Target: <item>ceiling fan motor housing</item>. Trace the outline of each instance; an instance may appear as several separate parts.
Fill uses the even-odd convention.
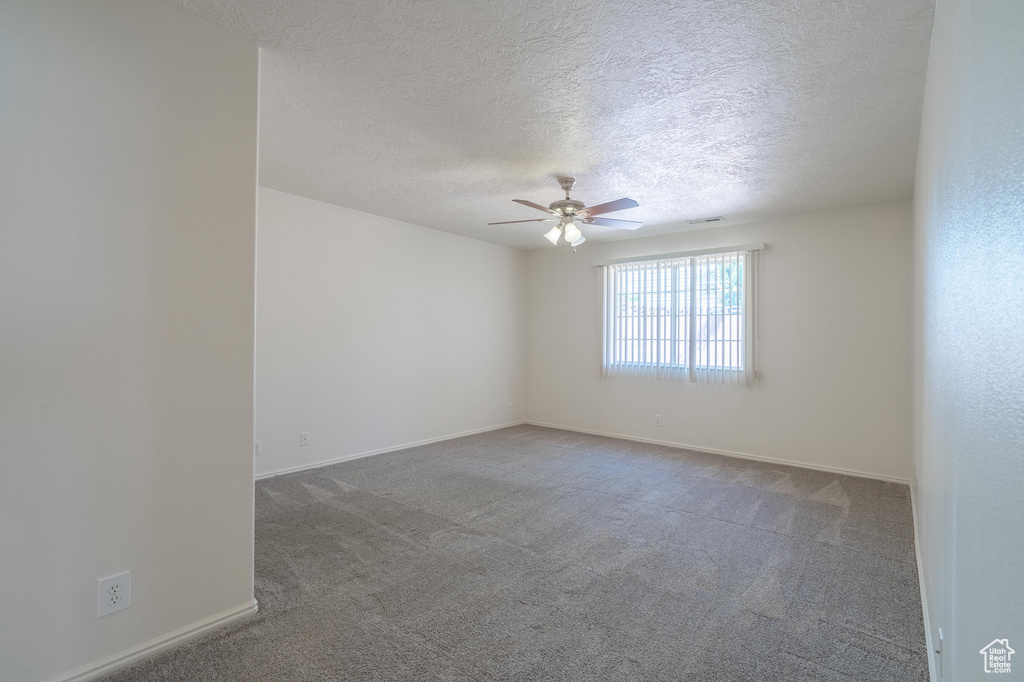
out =
[[[583,202],[576,200],[566,199],[553,202],[549,205],[550,210],[555,211],[564,216],[568,216],[577,214],[585,208],[585,204]]]

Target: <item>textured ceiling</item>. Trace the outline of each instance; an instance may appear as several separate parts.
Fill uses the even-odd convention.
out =
[[[563,197],[554,178],[564,173],[578,178],[573,197],[592,205],[628,195],[641,207],[608,216],[646,222],[637,233],[584,227],[589,238],[615,239],[688,228],[683,220],[720,214],[737,219],[911,198],[934,0],[751,0],[514,2],[503,0],[171,0],[177,5],[262,45],[260,178],[265,186],[438,229],[523,248],[545,247],[543,223],[487,227],[488,221],[544,217],[510,200],[518,197],[545,204]]]

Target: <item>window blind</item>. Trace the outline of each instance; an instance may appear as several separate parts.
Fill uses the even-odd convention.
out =
[[[604,340],[603,367],[605,376],[632,376],[731,385],[750,385],[754,383],[753,275],[757,251],[736,251],[690,256],[631,261],[604,265]]]

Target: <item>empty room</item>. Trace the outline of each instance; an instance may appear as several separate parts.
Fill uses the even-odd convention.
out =
[[[0,681],[494,681],[953,682],[1024,678],[1024,450],[1024,5],[1018,0],[737,0],[543,3],[435,0],[2,0],[0,21]]]

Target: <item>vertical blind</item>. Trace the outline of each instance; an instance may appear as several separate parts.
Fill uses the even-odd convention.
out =
[[[751,386],[754,382],[753,275],[756,252],[738,251],[683,257],[677,257],[613,264],[604,266],[604,343],[603,366],[605,376],[632,376],[687,380],[695,382]]]

